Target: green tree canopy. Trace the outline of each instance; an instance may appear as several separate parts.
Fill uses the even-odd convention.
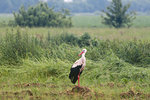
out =
[[[101,16],[103,17],[104,20],[103,21],[104,24],[115,27],[116,28],[127,27],[125,26],[130,27],[132,25],[132,21],[135,19],[135,15],[134,17],[135,13],[133,12],[128,12],[128,10],[130,6],[130,4],[124,5],[122,4],[121,0],[112,0],[112,1],[110,5],[111,6],[108,6],[106,11],[102,11],[106,14]]]
[[[20,8],[18,13],[14,13],[15,21],[17,25],[21,26],[38,27],[42,27],[46,26],[51,27],[70,27],[72,26],[71,17],[69,16],[70,14],[68,10],[64,9],[62,11],[56,12],[55,13],[54,8],[49,8],[47,4],[48,3],[43,3],[41,2],[37,4],[38,5],[28,7],[27,11],[23,5],[21,8]]]

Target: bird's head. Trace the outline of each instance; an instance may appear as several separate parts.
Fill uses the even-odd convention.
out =
[[[85,49],[81,50],[83,51],[77,56],[79,56],[86,53],[88,51]]]

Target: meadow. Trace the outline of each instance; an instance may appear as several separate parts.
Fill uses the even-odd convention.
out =
[[[141,20],[141,16],[137,18],[135,23],[132,28],[125,28],[119,29],[109,28],[105,26],[98,22],[98,16],[89,16],[85,17],[81,16],[74,16],[73,21],[74,27],[70,28],[51,28],[45,27],[33,28],[23,27],[25,28],[17,27],[1,26],[0,29],[0,99],[17,100],[29,100],[42,100],[70,100],[85,99],[89,100],[93,99],[101,100],[106,99],[113,99],[117,100],[121,99],[136,100],[144,99],[146,100],[150,99],[150,34],[149,36],[150,30],[149,23],[148,19],[150,18],[145,16]],[[87,49],[86,59],[87,59],[86,67],[81,76],[81,89],[72,84],[68,77],[70,70],[72,64],[78,59],[79,59],[78,55],[84,47]]]

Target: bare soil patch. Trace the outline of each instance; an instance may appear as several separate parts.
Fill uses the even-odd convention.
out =
[[[103,93],[94,92],[94,91],[86,87],[80,87],[76,86],[74,87],[70,90],[66,91],[66,94],[69,95],[74,95],[78,94],[78,96],[80,96],[84,98],[85,99],[89,99],[96,98],[94,99],[103,98],[105,94]]]
[[[146,94],[143,93],[139,91],[137,92],[136,92],[132,90],[127,91],[129,92],[124,92],[120,94],[120,97],[123,98],[128,98],[135,97],[139,97]]]

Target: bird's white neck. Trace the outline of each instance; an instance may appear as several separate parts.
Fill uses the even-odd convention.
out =
[[[83,62],[84,60],[85,62],[86,57],[85,59],[85,53],[83,53],[81,58]]]
[[[84,54],[83,52],[82,57],[85,57],[85,53]]]

